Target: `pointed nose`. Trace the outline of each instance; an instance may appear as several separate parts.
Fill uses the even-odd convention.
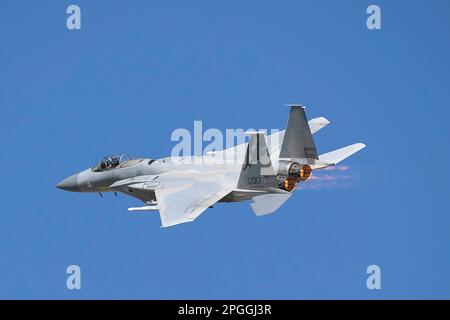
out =
[[[63,180],[56,185],[57,188],[68,191],[79,192],[81,191],[78,184],[78,174],[75,174]]]

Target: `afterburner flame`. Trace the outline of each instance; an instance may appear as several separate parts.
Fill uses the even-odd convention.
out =
[[[300,170],[300,174],[299,181],[305,181],[311,178],[312,174],[312,170],[311,166],[307,165],[303,165]]]

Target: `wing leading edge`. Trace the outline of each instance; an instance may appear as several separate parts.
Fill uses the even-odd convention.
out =
[[[183,223],[194,221],[198,216],[233,190],[236,185],[237,176],[223,172],[219,173],[211,172],[189,172],[179,171],[177,172],[170,172],[160,176],[161,187],[155,191],[159,209],[162,227],[168,227]]]

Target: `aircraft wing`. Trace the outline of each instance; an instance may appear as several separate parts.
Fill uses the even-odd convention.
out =
[[[195,220],[203,212],[233,190],[236,186],[237,178],[236,174],[224,172],[214,172],[173,171],[162,174],[158,179],[161,187],[155,191],[160,214],[162,227],[167,227]]]

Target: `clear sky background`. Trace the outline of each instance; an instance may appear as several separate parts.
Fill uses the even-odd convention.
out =
[[[450,298],[449,138],[450,76],[450,1],[359,1],[46,1],[0,1],[0,160],[2,164],[0,190],[0,298],[369,298]],[[315,136],[319,154],[356,142],[366,142],[367,148],[345,161],[346,170],[326,172],[334,182],[298,191],[292,199],[273,215],[257,218],[246,203],[218,204],[191,223],[161,230],[158,213],[129,214],[126,209],[139,204],[138,200],[124,196],[67,193],[55,188],[55,184],[67,176],[95,164],[104,154],[119,153],[156,158],[169,155],[174,144],[169,137],[175,128],[193,129],[193,120],[202,120],[204,128],[284,128],[288,111],[280,105],[293,102],[306,104],[309,117],[326,116],[332,123]],[[66,266],[74,264],[82,267],[82,291],[66,290]],[[82,30],[72,32],[66,29],[67,5],[78,4],[82,11]],[[366,28],[367,5],[379,4],[382,11],[382,31],[371,31]],[[368,290],[366,268],[373,263],[382,267],[382,290]]]

